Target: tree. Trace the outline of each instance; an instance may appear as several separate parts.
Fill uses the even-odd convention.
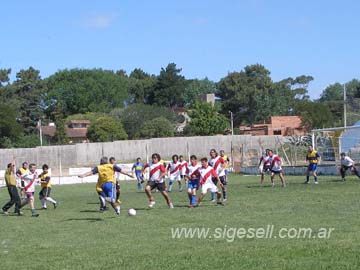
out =
[[[157,82],[155,86],[154,90],[149,96],[149,104],[155,104],[161,106],[173,108],[178,107],[183,107],[184,105],[183,93],[186,85],[186,81],[184,76],[180,75],[182,69],[178,69],[175,63],[169,63],[165,69],[163,68],[161,69],[160,74],[157,78]]]
[[[10,79],[11,69],[0,69],[0,89],[2,85],[3,87],[3,84],[8,83],[9,83]]]
[[[155,105],[134,104],[127,107],[121,111],[115,109],[114,111],[109,114],[113,114],[115,110],[118,114],[119,112],[119,118],[123,125],[125,130],[131,140],[132,139],[141,138],[140,132],[145,122],[149,121],[160,116],[164,117],[170,121],[170,123],[175,123],[176,119],[176,114],[167,108],[155,106]]]
[[[208,94],[217,92],[216,84],[212,81],[211,81],[207,78],[200,80],[196,79],[192,80],[188,80],[183,94],[184,106],[189,107],[191,107],[196,102],[200,101],[199,97],[203,94]]]
[[[140,130],[140,137],[143,138],[154,138],[169,137],[173,137],[174,135],[174,126],[169,120],[164,117],[160,116],[160,117],[155,118],[148,121],[144,123],[144,124]]]
[[[97,142],[107,142],[117,140],[124,140],[128,137],[123,127],[119,122],[112,118],[108,116],[98,118],[93,124],[91,124],[88,130],[87,135],[90,140],[90,141]]]
[[[134,69],[131,73],[129,79],[129,88],[128,93],[129,91],[130,101],[133,103],[141,103],[145,104],[148,103],[149,97],[149,96],[154,90],[154,89],[156,82],[156,78],[155,76],[151,76],[147,73],[146,73],[141,69]]]
[[[221,133],[222,134],[228,126],[228,119],[223,115],[218,112],[211,104],[202,102],[197,102],[194,106],[189,112],[189,115],[191,119],[187,126],[186,125],[184,133],[191,135],[195,135],[208,136]]]
[[[43,116],[42,95],[43,90],[42,83],[40,75],[40,71],[33,68],[32,66],[25,70],[20,70],[16,75],[16,79],[10,88],[12,96],[8,102],[17,109],[18,114],[18,118],[20,122],[24,128],[25,134],[32,134],[37,132],[36,128],[38,120]]]
[[[272,86],[272,81],[270,77],[270,72],[263,66],[258,64],[256,65],[246,66],[243,71],[229,73],[225,78],[221,79],[218,85],[219,91],[219,95],[222,100],[222,107],[224,113],[231,111],[234,113],[234,123],[239,124],[243,121],[252,124],[258,121],[263,121],[268,118],[267,114],[262,112],[267,112],[271,105],[266,100],[269,96],[269,92]]]
[[[8,140],[13,141],[17,139],[22,135],[23,131],[22,127],[21,126],[16,120],[17,114],[16,110],[12,107],[8,105],[4,104],[0,104],[0,138],[8,138]]]
[[[116,107],[123,107],[129,97],[127,91],[128,77],[120,76],[111,71],[107,71],[99,69],[86,70],[84,69],[73,69],[60,71],[46,79],[45,83],[49,91],[46,102],[47,105],[53,104],[52,109],[48,111],[50,118],[53,111],[57,110],[65,117],[73,114],[91,112],[100,112],[107,113]]]
[[[304,101],[297,103],[295,109],[295,113],[301,116],[302,120],[302,124],[309,130],[316,128],[322,128],[331,127],[333,123],[332,114],[328,107],[324,104],[317,102],[313,102],[304,100]]]

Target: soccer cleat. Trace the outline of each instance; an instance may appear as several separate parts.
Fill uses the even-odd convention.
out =
[[[179,188],[179,192],[182,192],[184,190],[181,188]]]
[[[282,187],[286,187],[286,186],[285,182],[283,185],[282,183]]]
[[[120,215],[120,206],[117,206],[115,209],[116,214],[119,215]]]
[[[15,215],[18,216],[23,216],[23,212],[16,212]]]
[[[116,203],[121,204],[122,203],[120,199],[118,199],[117,198]]]
[[[224,205],[221,201],[217,201],[217,205]]]
[[[217,201],[214,199],[212,199],[211,202],[213,202],[213,203]]]
[[[318,181],[315,181],[314,184],[317,185],[318,183]]]
[[[347,180],[344,178],[342,178],[342,181],[345,182]]]
[[[155,201],[150,201],[149,206],[148,204],[149,208],[153,208],[155,205]]]
[[[44,210],[47,210],[47,207],[43,207],[40,209]]]
[[[170,209],[173,209],[174,207],[173,203],[169,203],[169,205],[168,205]]]
[[[227,200],[227,198],[225,198],[224,197],[223,202],[226,202]]]
[[[275,183],[272,183],[272,187],[275,187]]]
[[[32,217],[39,217],[39,214],[38,213],[34,213],[33,212]]]
[[[7,216],[9,215],[9,212],[4,210],[2,210],[2,213]]]
[[[309,184],[309,181],[305,181],[304,184]]]
[[[55,210],[58,206],[58,202],[54,203],[53,204]]]
[[[194,205],[191,204],[187,207],[191,208],[194,208]]]

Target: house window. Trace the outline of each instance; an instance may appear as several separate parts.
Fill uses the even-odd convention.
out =
[[[274,135],[282,135],[281,132],[281,130],[274,130]]]

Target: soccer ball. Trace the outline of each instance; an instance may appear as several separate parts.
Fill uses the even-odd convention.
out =
[[[132,208],[128,210],[128,215],[131,216],[135,216],[136,214],[136,210]]]

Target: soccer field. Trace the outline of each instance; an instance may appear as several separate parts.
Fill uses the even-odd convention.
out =
[[[278,179],[276,188],[271,188],[267,178],[267,186],[259,187],[259,177],[231,175],[229,181],[229,198],[225,206],[217,206],[210,202],[208,194],[200,208],[189,209],[186,192],[173,191],[170,195],[175,205],[175,209],[168,209],[164,200],[159,193],[155,193],[156,207],[150,211],[147,207],[148,201],[144,193],[136,192],[136,182],[122,182],[122,214],[118,216],[111,210],[104,213],[98,213],[98,199],[93,184],[54,186],[52,195],[61,203],[55,211],[51,206],[47,211],[39,210],[40,218],[31,218],[29,208],[23,209],[25,216],[0,216],[0,269],[254,269],[360,269],[359,247],[360,243],[360,201],[359,196],[360,182],[354,177],[348,177],[346,182],[340,182],[338,177],[319,177],[319,185],[303,185],[304,177],[287,176],[288,187],[281,188]],[[203,227],[207,235],[198,235],[196,230],[194,237],[172,236],[176,228],[194,229]],[[312,232],[311,236],[301,237],[294,236],[300,228],[310,228]],[[0,189],[0,204],[4,204],[8,198],[7,189]],[[127,208],[137,208],[137,216],[131,218],[127,214]],[[323,227],[328,233],[323,238],[316,233]],[[257,233],[257,237],[251,234],[252,229]],[[271,235],[266,228],[273,228]],[[39,208],[40,204],[37,199],[35,205]],[[265,238],[262,229],[266,230]]]

